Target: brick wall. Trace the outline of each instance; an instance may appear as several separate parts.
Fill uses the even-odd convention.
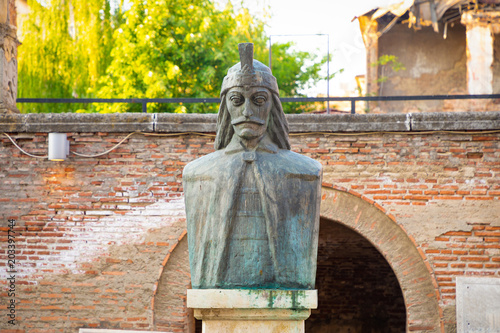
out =
[[[76,332],[79,327],[121,328],[126,329],[184,331],[192,325],[179,292],[189,286],[186,251],[182,241],[185,231],[181,178],[182,168],[188,162],[213,150],[213,117],[157,118],[152,126],[141,114],[132,121],[114,117],[85,127],[85,115],[79,121],[60,121],[47,115],[20,115],[1,120],[0,131],[7,131],[22,148],[33,154],[47,154],[47,132],[56,130],[68,133],[72,151],[87,154],[98,153],[110,148],[132,131],[139,129],[146,133],[133,135],[114,151],[101,157],[87,158],[72,156],[64,162],[54,162],[25,156],[4,136],[0,136],[0,268],[1,298],[7,298],[7,219],[16,219],[16,274],[17,326],[8,325],[6,319],[0,319],[0,329],[16,329],[20,332]],[[455,276],[467,275],[500,277],[500,134],[499,113],[486,113],[479,118],[448,118],[447,114],[420,118],[371,116],[348,119],[344,117],[306,118],[290,117],[292,150],[315,158],[323,164],[325,185],[333,184],[367,200],[378,209],[382,209],[404,230],[428,265],[430,274],[436,285],[443,329],[452,332],[455,322]]]
[[[382,134],[366,136],[361,135],[344,137],[327,136],[303,138],[304,142],[294,143],[293,149],[320,160],[324,166],[324,182],[343,187],[348,191],[363,196],[393,215],[396,221],[408,234],[429,264],[438,286],[438,297],[443,313],[443,326],[453,333],[455,322],[455,276],[483,276],[500,277],[500,139],[499,134],[433,133],[416,135]]]
[[[17,279],[19,300],[18,313],[21,326],[28,331],[70,331],[79,327],[99,327],[133,329],[153,329],[152,303],[153,295],[166,257],[176,245],[185,228],[181,179],[182,168],[209,140],[202,140],[198,137],[147,137],[138,135],[107,156],[94,159],[72,158],[66,162],[53,162],[28,158],[3,139],[0,163],[2,184],[0,193],[2,232],[2,245],[6,244],[7,219],[16,219],[17,225],[14,229],[23,235],[16,238],[18,269]],[[86,154],[103,151],[122,139],[124,134],[92,133],[69,134],[73,149]],[[31,153],[46,153],[46,134],[17,135],[17,142]],[[184,283],[186,276],[177,276],[178,281]],[[4,253],[0,265],[7,265]]]

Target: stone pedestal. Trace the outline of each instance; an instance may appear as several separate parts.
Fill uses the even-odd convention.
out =
[[[268,289],[260,290],[230,289],[190,289],[187,293],[187,308],[193,308],[195,318],[203,321],[203,333],[228,333],[257,332],[261,333],[282,332],[304,333],[304,322],[310,315],[310,309],[317,309],[317,290],[272,290]]]

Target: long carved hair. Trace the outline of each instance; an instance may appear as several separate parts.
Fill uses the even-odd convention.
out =
[[[289,132],[288,124],[283,111],[281,103],[277,94],[272,93],[273,104],[269,116],[267,131],[267,133],[273,142],[281,149],[285,149],[290,150],[290,146],[288,134]],[[221,102],[219,110],[216,129],[215,148],[217,150],[225,148],[231,140],[234,134],[234,130],[231,122],[231,118],[226,103],[226,92],[221,97]]]

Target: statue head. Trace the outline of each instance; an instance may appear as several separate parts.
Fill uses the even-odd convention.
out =
[[[215,149],[224,149],[235,134],[244,140],[249,140],[261,138],[267,133],[273,142],[281,149],[290,149],[288,137],[288,126],[279,97],[279,92],[277,82],[270,69],[259,61],[253,59],[253,43],[243,43],[239,45],[240,62],[229,69],[227,75],[224,79],[221,90],[221,102],[218,115],[217,128],[217,133],[215,141]]]

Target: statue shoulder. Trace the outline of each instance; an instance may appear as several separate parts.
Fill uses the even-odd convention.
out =
[[[183,172],[183,178],[198,175],[202,175],[213,172],[213,169],[220,163],[220,159],[223,153],[221,149],[212,153],[208,154],[190,162],[184,167]]]
[[[291,163],[285,164],[291,169],[290,172],[313,175],[321,175],[322,171],[322,165],[317,161],[307,156],[302,155],[288,150],[279,150],[279,155],[288,161],[294,161]]]

